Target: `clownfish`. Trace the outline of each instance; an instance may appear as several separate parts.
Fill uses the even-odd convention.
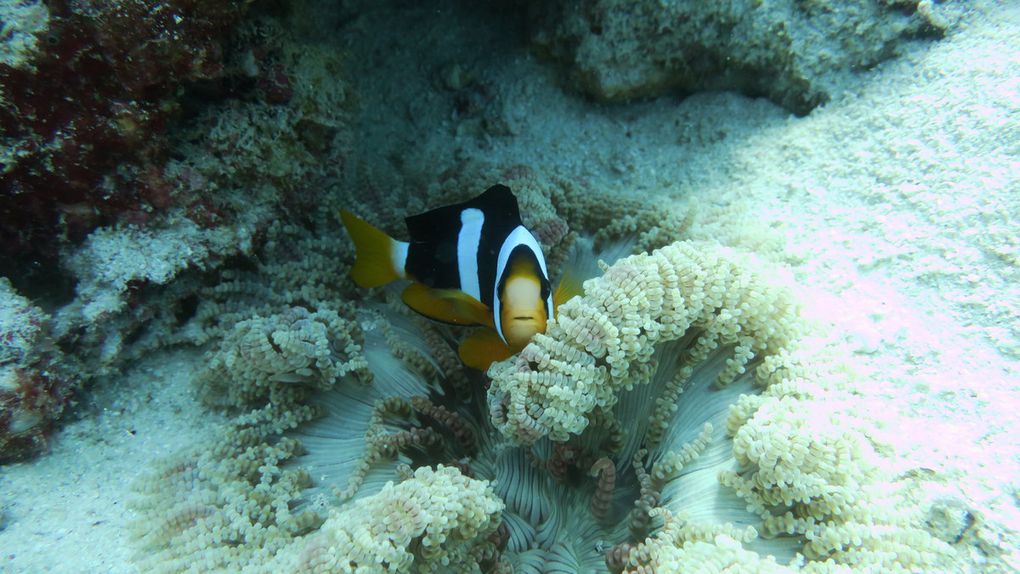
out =
[[[573,282],[565,281],[553,293],[543,252],[534,235],[522,224],[517,199],[506,185],[494,185],[473,199],[404,218],[410,241],[398,241],[346,210],[341,210],[341,219],[356,247],[356,260],[350,276],[362,288],[378,287],[399,279],[411,280],[400,297],[410,308],[431,319],[451,324],[483,326],[460,343],[459,355],[466,365],[480,370],[521,350],[535,334],[544,332],[558,305],[574,294]]]

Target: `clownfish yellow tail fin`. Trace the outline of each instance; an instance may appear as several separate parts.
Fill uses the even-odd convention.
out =
[[[346,210],[341,210],[341,219],[355,245],[356,251],[356,260],[350,275],[358,286],[365,288],[378,287],[405,276],[404,269],[408,244],[395,240],[379,229]]]

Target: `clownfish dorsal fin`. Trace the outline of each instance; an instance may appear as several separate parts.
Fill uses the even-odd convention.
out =
[[[583,283],[579,276],[574,272],[567,270],[561,277],[553,293],[553,302],[554,312],[564,303],[577,296],[583,295],[584,291],[583,287]]]
[[[432,289],[421,283],[414,282],[405,289],[401,296],[402,301],[418,313],[438,321],[459,325],[481,325],[493,328],[493,321],[491,311],[479,301],[459,290],[447,289]]]
[[[350,275],[358,286],[365,288],[378,287],[405,276],[404,269],[408,244],[395,240],[382,231],[347,210],[341,210],[340,214],[343,223],[356,247],[356,260]]]
[[[489,328],[478,329],[461,341],[458,352],[463,363],[468,367],[485,372],[493,362],[504,360],[513,355],[511,350],[495,331]]]

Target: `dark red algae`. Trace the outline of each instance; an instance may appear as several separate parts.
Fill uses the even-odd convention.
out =
[[[245,13],[248,3],[226,0],[55,0],[48,2],[49,26],[37,34],[39,50],[25,66],[0,63],[0,132],[9,151],[0,158],[0,255],[52,258],[63,241],[79,241],[97,226],[123,220],[143,224],[148,218],[139,214],[165,210],[171,203],[165,183],[158,176],[163,170],[167,146],[165,132],[179,110],[178,98],[186,83],[214,79],[223,74],[223,40]]]

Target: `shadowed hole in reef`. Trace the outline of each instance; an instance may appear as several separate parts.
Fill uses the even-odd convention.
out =
[[[74,299],[75,291],[75,281],[73,276],[63,271],[57,266],[36,258],[27,256],[23,257],[0,256],[0,274],[8,279],[18,293],[31,294],[33,303],[47,312],[52,312],[69,303]]]
[[[188,322],[196,313],[199,303],[199,299],[197,295],[192,294],[183,298],[176,303],[174,310],[174,317],[178,326],[182,326]]]

